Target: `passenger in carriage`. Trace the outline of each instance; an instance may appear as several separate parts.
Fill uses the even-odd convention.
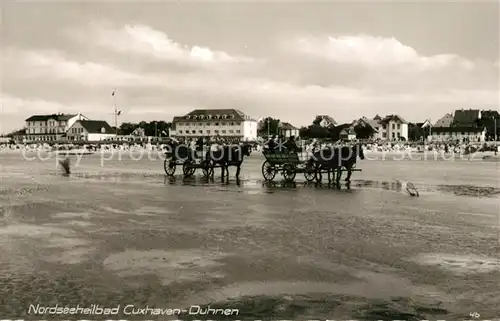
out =
[[[286,142],[285,142],[284,146],[286,150],[287,151],[291,153],[296,153],[300,151],[300,149],[297,144],[296,141],[295,136],[290,136]]]
[[[265,146],[265,150],[268,151],[274,151],[276,149],[277,145],[276,141],[276,136],[274,135],[266,142]]]

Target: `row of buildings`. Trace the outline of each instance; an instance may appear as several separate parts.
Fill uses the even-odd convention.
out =
[[[251,141],[257,140],[260,127],[263,123],[236,109],[197,109],[183,116],[174,117],[169,135],[175,137],[192,138],[217,136],[232,139]],[[25,128],[18,136],[18,140],[31,142],[42,141],[46,142],[67,140],[72,141],[89,141],[124,140],[130,137],[118,136],[116,128],[112,128],[106,121],[89,119],[80,113],[72,114],[33,115],[26,120]],[[474,141],[485,141],[486,128],[478,125],[483,113],[494,113],[493,118],[499,117],[498,112],[474,110],[458,110],[451,114],[447,114],[433,124],[429,121],[422,123],[413,124],[426,132],[426,140],[437,141],[461,140]],[[372,119],[365,117],[352,121],[348,126],[344,126],[340,134],[342,138],[350,140],[358,138],[355,129],[361,126],[370,129],[370,138],[385,141],[409,141],[409,123],[399,115],[390,115],[383,117],[377,115]],[[279,127],[279,134],[287,137],[300,135],[299,129],[289,123],[283,122]],[[315,124],[325,128],[331,128],[339,125],[330,115],[318,115]]]
[[[81,114],[60,114],[42,115],[34,115],[25,120],[25,127],[24,132],[18,133],[20,140],[31,142],[37,142],[41,141],[45,142],[69,140],[70,141],[100,141],[112,139],[116,136],[116,129],[113,129],[106,121],[96,120],[91,120],[87,117]]]

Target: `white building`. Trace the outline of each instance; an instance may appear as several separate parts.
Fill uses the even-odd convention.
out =
[[[67,133],[68,140],[73,141],[83,141],[94,142],[108,140],[116,138],[116,133],[113,129],[106,121],[84,120],[78,120],[70,127]]]
[[[280,124],[279,133],[281,135],[287,138],[292,136],[297,138],[300,136],[299,131],[299,129],[289,123],[285,122],[284,122]]]
[[[373,119],[377,121],[376,128],[378,132],[375,138],[382,140],[393,141],[408,140],[408,122],[398,115],[389,115],[381,119],[378,115]]]
[[[70,127],[78,120],[88,120],[88,118],[80,114],[54,114],[50,115],[36,115],[32,116],[26,120],[24,141],[57,141],[65,139],[65,135]]]
[[[238,139],[246,141],[253,141],[257,139],[258,124],[256,120],[235,109],[197,109],[184,116],[174,117],[172,125],[173,128],[170,133],[171,136],[185,138],[210,137],[217,137]]]
[[[484,142],[486,138],[486,128],[472,127],[434,127],[428,140],[436,142],[458,142],[462,143],[471,142]]]

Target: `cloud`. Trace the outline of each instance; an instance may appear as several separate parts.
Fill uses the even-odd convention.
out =
[[[53,51],[33,51],[7,50],[3,58],[3,64],[6,71],[6,77],[19,78],[18,77],[44,79],[47,81],[59,80],[72,80],[86,86],[135,86],[143,84],[148,85],[153,81],[153,78],[121,70],[112,66],[88,61],[84,62],[80,62],[68,59],[61,52]],[[25,70],[26,72],[20,74],[17,70]]]
[[[93,23],[87,31],[75,31],[70,33],[74,38],[88,43],[90,39],[100,46],[119,53],[123,53],[128,55],[132,53],[142,56],[169,62],[175,62],[185,64],[191,64],[210,67],[211,66],[232,65],[240,63],[247,63],[258,61],[249,57],[231,55],[222,51],[218,51],[202,46],[195,45],[191,46],[181,44],[173,40],[165,33],[143,24],[128,24],[120,28],[114,27],[106,23]]]
[[[60,111],[64,109],[64,106],[60,103],[48,101],[41,99],[25,99],[8,95],[9,94],[0,93],[0,103],[3,107],[2,111],[2,115],[17,114],[21,111],[28,113],[32,112],[35,113],[55,113]]]
[[[474,63],[468,60],[453,54],[443,54],[431,56],[425,56],[421,55],[413,48],[402,43],[394,38],[389,38],[377,37],[366,35],[359,35],[355,36],[325,37],[302,37],[295,40],[290,48],[300,53],[315,57],[323,58],[341,64],[356,64],[368,67],[379,67],[402,66],[415,67],[419,70],[426,70],[446,67],[451,65],[458,66],[467,70],[474,68]]]
[[[169,67],[152,72],[145,72],[98,61],[77,61],[59,51],[24,51],[11,48],[7,50],[2,62],[4,87],[11,95],[2,96],[4,111],[12,116],[17,112],[17,122],[33,113],[72,112],[81,112],[90,117],[109,120],[113,104],[110,95],[112,88],[117,87],[119,108],[124,111],[122,122],[150,118],[170,120],[174,116],[186,113],[195,108],[238,108],[253,116],[274,116],[301,125],[309,123],[314,114],[330,114],[340,121],[349,121],[356,117],[388,113],[399,113],[410,120],[419,120],[459,108],[490,108],[498,105],[498,87],[476,86],[455,86],[446,81],[442,87],[437,82],[434,90],[416,87],[422,79],[412,78],[416,73],[399,73],[401,86],[396,90],[392,83],[384,83],[381,79],[390,77],[383,73],[384,69],[371,70],[378,77],[373,77],[366,83],[315,84],[297,81],[293,82],[285,77],[278,79],[265,73],[254,74],[235,72],[228,73],[202,69],[191,72],[169,72]],[[303,78],[302,70],[296,63],[297,78]],[[378,79],[376,86],[367,85]],[[31,96],[39,98],[14,98]]]

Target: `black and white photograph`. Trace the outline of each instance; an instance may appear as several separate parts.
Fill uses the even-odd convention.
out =
[[[152,0],[4,0],[0,4],[0,320],[87,320],[276,321],[280,320],[403,321],[500,320],[500,1],[261,0],[235,1]]]

